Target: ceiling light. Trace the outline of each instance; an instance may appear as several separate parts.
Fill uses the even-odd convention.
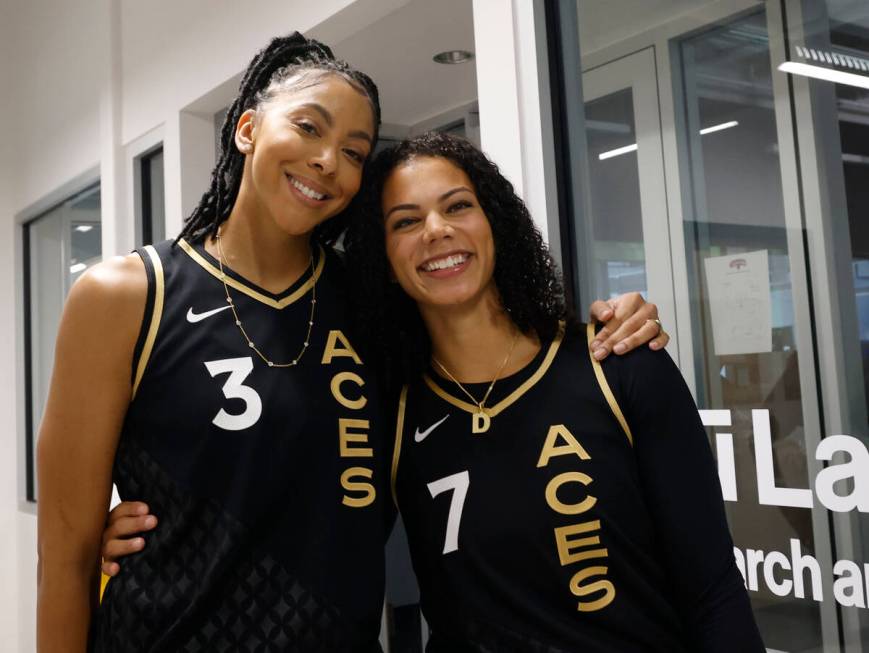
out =
[[[703,135],[727,129],[738,126],[738,121],[731,121],[711,126],[700,130],[699,133]]]
[[[433,56],[434,61],[441,64],[458,64],[467,62],[473,59],[474,55],[472,52],[464,50],[451,50],[441,52]]]
[[[851,163],[865,165],[869,165],[869,157],[857,154],[843,153],[842,156],[842,160],[847,163]]]
[[[627,146],[611,150],[604,152],[599,155],[599,160],[604,160],[624,154],[634,151],[638,149],[638,144],[633,144]]]
[[[75,274],[84,270],[87,268],[87,264],[83,263],[75,263],[69,267],[70,274]]]
[[[869,59],[867,59],[842,52],[826,52],[822,50],[795,45],[794,49],[799,58],[808,60],[824,62],[833,64],[837,66],[865,71],[869,71]]]
[[[82,224],[84,225],[79,225],[75,227],[75,231],[81,232],[82,233],[86,233],[92,230],[94,226],[90,225],[88,225]]]
[[[630,145],[603,152],[598,156],[599,160],[604,160],[638,150],[638,144],[632,144]],[[730,121],[712,126],[700,130],[699,134],[703,135],[731,128],[739,125],[738,121]]]
[[[869,89],[869,77],[853,73],[835,70],[815,65],[787,61],[777,68],[784,72],[801,75],[808,77],[862,88]]]

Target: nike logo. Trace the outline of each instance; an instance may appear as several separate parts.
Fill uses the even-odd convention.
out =
[[[227,305],[208,311],[201,313],[194,313],[193,308],[189,307],[186,317],[187,321],[191,323],[196,323],[220,312],[230,308],[228,304]]]
[[[434,424],[424,431],[420,431],[419,428],[416,429],[414,438],[417,443],[422,442],[427,436],[444,422],[449,416],[449,414]]]

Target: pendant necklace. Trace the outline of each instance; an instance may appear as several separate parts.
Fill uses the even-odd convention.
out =
[[[220,228],[218,228],[215,238],[217,246],[220,277],[224,287],[226,298],[234,318],[235,323],[248,345],[268,367],[279,368],[286,368],[296,366],[306,351],[310,343],[310,337],[314,323],[314,316],[316,304],[316,277],[314,280],[311,291],[311,305],[308,323],[307,333],[300,351],[295,358],[288,362],[280,363],[271,360],[258,348],[248,335],[242,324],[234,302],[230,295],[223,266],[225,256],[222,248]],[[315,273],[314,268],[313,247],[310,262],[312,277]]]
[[[438,359],[432,356],[432,360],[444,373],[448,378],[458,386],[478,409],[472,415],[472,432],[475,434],[483,433],[489,430],[491,423],[491,417],[487,411],[485,405],[493,389],[496,382],[505,368],[512,354],[518,339],[518,332],[514,337],[508,352],[496,374],[489,385],[481,401],[479,401],[456,379]]]

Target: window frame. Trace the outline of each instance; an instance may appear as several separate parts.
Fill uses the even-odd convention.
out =
[[[76,176],[66,183],[47,193],[43,197],[16,214],[14,220],[16,252],[15,269],[16,287],[20,289],[16,294],[16,308],[18,335],[18,358],[16,368],[18,386],[23,388],[18,404],[17,432],[18,452],[18,485],[19,509],[23,512],[36,514],[36,470],[35,447],[38,431],[33,409],[33,327],[31,313],[33,306],[32,298],[31,257],[30,249],[31,241],[30,226],[51,211],[85,193],[102,188],[99,167],[95,166]]]
[[[139,247],[146,244],[154,244],[154,213],[152,203],[152,182],[150,162],[158,155],[163,155],[164,165],[164,186],[163,190],[164,204],[164,217],[163,232],[165,237],[165,153],[162,140],[156,144],[144,150],[135,156],[133,160],[135,217],[135,245]]]

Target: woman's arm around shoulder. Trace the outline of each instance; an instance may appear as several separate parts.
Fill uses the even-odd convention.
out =
[[[132,357],[146,305],[147,281],[144,265],[137,254],[114,258],[94,266],[74,284],[65,303],[57,338],[53,374],[37,442],[38,494],[37,646],[40,653],[85,650],[91,615],[97,599],[100,542],[111,494],[111,470],[121,427],[131,396]]]
[[[641,348],[614,362],[616,390],[632,434],[642,488],[655,528],[655,534],[679,611],[682,615],[694,650],[704,653],[763,653],[764,649],[753,615],[742,577],[735,564],[732,539],[729,533],[717,469],[708,439],[692,396],[678,368],[666,352]]]

